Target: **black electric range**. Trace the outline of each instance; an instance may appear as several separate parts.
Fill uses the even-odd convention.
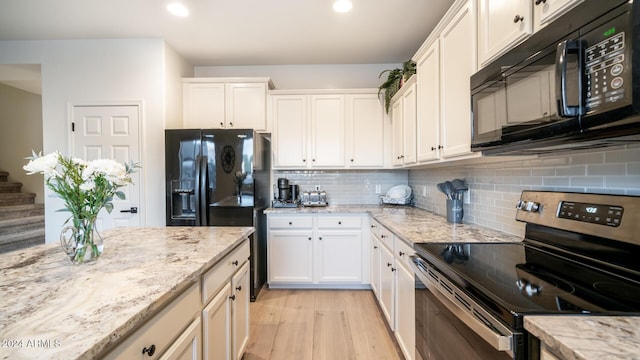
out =
[[[517,205],[517,220],[526,222],[525,239],[517,243],[422,243],[413,245],[417,255],[413,259],[417,276],[421,272],[428,288],[439,288],[441,294],[462,311],[469,311],[469,322],[478,321],[498,335],[524,333],[523,319],[526,315],[555,314],[622,315],[640,315],[640,214],[640,197],[575,193],[524,191]]]

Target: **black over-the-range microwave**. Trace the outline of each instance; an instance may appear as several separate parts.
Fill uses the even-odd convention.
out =
[[[587,0],[582,3],[476,73],[471,78],[472,134],[472,151],[482,151],[487,155],[536,154],[570,149],[599,147],[640,141],[640,0]]]

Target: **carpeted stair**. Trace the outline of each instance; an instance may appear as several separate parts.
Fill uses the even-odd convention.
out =
[[[22,184],[14,182],[8,182],[8,173],[0,170],[0,253],[6,252],[27,247],[38,244],[43,244],[45,239],[44,218],[44,204],[34,204],[35,194],[21,192]]]

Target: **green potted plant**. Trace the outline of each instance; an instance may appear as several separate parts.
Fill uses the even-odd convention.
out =
[[[380,73],[379,78],[384,74],[388,72],[387,80],[380,85],[378,95],[384,90],[385,94],[385,109],[388,114],[389,110],[390,104],[392,98],[403,85],[405,81],[409,79],[412,75],[416,73],[416,64],[413,60],[404,61],[402,68],[398,68],[386,70]]]

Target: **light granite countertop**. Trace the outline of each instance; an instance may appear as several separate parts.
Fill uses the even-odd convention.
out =
[[[472,224],[463,223],[455,224],[447,222],[445,217],[419,208],[407,206],[381,205],[332,205],[325,207],[272,208],[265,209],[265,214],[320,214],[343,213],[367,213],[390,230],[397,236],[410,245],[423,242],[522,242],[522,237],[509,234]]]
[[[525,316],[524,321],[525,329],[538,338],[547,346],[554,355],[564,360],[635,360],[640,359],[640,317],[614,316],[593,316],[569,315],[567,316]]]
[[[525,328],[549,347],[551,351],[562,359],[571,360],[596,360],[631,359],[640,360],[640,317],[588,316],[525,316]],[[515,242],[522,241],[521,237],[504,233],[472,224],[449,224],[444,217],[425,210],[413,207],[397,206],[361,205],[338,205],[325,207],[307,207],[279,209],[270,208],[264,211],[268,214],[284,214],[367,213],[410,245],[420,242]]]
[[[0,311],[0,359],[92,359],[116,343],[126,334],[144,322],[185,288],[199,280],[201,275],[227,254],[253,232],[252,227],[161,227],[157,228],[118,228],[104,232],[105,251],[98,260],[90,263],[73,265],[58,244],[41,245],[0,255],[0,296],[2,307]]]

